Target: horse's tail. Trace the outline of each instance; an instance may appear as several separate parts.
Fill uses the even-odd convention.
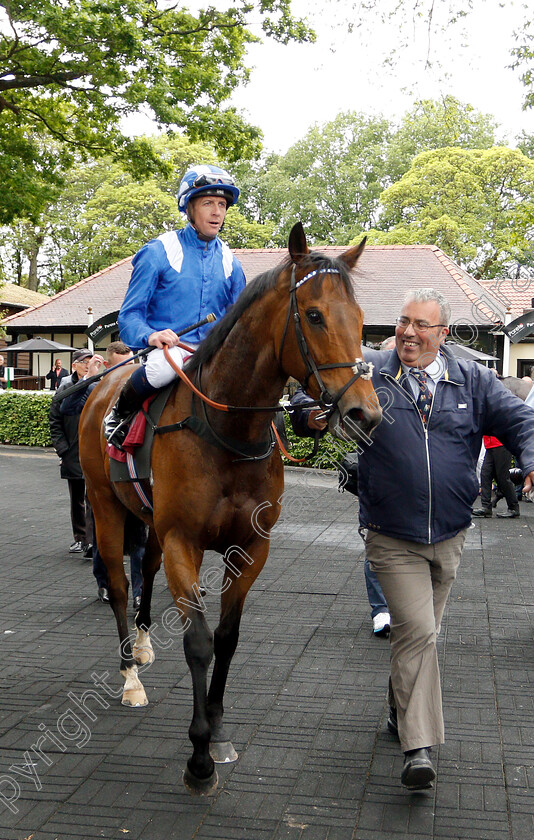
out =
[[[124,553],[130,555],[133,548],[144,547],[146,544],[148,536],[148,526],[142,520],[135,516],[132,512],[128,511],[125,522],[124,531]]]

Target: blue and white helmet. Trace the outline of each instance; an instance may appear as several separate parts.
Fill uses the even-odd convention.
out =
[[[222,196],[226,199],[228,207],[236,203],[240,192],[229,173],[219,167],[211,165],[195,165],[186,172],[180,184],[178,195],[179,211],[186,213],[189,200],[203,193],[210,195]]]

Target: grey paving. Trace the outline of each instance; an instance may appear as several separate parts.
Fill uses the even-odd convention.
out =
[[[337,493],[333,477],[288,469],[284,511],[274,533],[270,559],[248,598],[239,647],[229,677],[225,714],[240,759],[233,765],[219,766],[219,787],[214,797],[190,797],[180,779],[190,749],[187,733],[191,712],[191,689],[180,640],[167,637],[159,619],[171,602],[162,573],[156,581],[153,616],[160,631],[156,662],[142,676],[150,702],[143,710],[128,710],[112,695],[120,690],[115,624],[110,610],[96,599],[96,585],[88,562],[66,551],[71,541],[66,483],[59,480],[55,454],[1,447],[0,558],[3,658],[0,680],[0,840],[92,840],[96,838],[130,838],[134,840],[418,840],[531,840],[534,836],[534,505],[522,503],[520,520],[481,520],[470,530],[458,581],[454,586],[439,642],[446,721],[446,743],[436,753],[438,779],[433,791],[411,795],[398,784],[402,761],[397,742],[385,731],[388,642],[373,638],[364,584],[362,546],[356,530],[356,500]],[[207,596],[210,624],[216,622],[216,599]],[[103,675],[109,692],[93,683],[91,674]],[[213,554],[205,561],[212,566],[220,562]]]

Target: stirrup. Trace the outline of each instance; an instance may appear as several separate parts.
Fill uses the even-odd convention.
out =
[[[107,441],[118,449],[122,451],[123,449],[122,445],[124,442],[128,433],[130,422],[134,415],[132,414],[125,418],[119,416],[115,405],[111,412],[105,416],[103,421],[104,429],[104,435]]]

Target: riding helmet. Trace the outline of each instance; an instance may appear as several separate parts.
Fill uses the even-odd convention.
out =
[[[225,197],[228,207],[236,203],[240,192],[236,186],[232,177],[228,172],[214,165],[195,165],[186,172],[180,184],[178,195],[179,211],[186,213],[189,200],[203,193],[204,194]]]

